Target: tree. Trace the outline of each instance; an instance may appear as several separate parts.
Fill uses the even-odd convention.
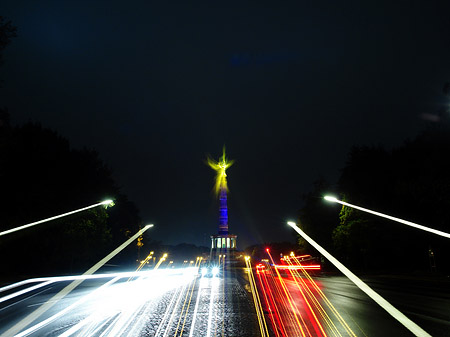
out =
[[[3,16],[0,16],[0,66],[4,63],[3,56],[4,49],[11,43],[12,38],[16,37],[17,35],[17,27],[13,26],[11,21],[7,21]],[[0,112],[0,129],[2,122],[2,117]],[[1,86],[1,80],[0,82],[0,88]]]
[[[414,139],[389,152],[378,147],[369,147],[355,148],[351,151],[349,160],[342,172],[339,182],[339,190],[343,199],[348,198],[348,202],[445,231],[450,231],[450,201],[448,197],[450,183],[448,158],[450,154],[450,139],[448,126],[443,123],[426,130]],[[357,268],[383,269],[425,270],[429,268],[428,254],[430,249],[434,252],[440,268],[445,267],[444,262],[450,255],[447,243],[438,237],[388,220],[344,207],[340,216],[340,223],[333,233],[334,244],[340,256]]]
[[[332,193],[334,188],[325,179],[321,178],[314,182],[312,191],[303,195],[304,204],[299,213],[299,219],[297,223],[303,231],[327,249],[332,249],[332,236],[331,234],[338,221],[338,208],[332,206],[323,201],[323,196],[327,194]],[[303,253],[310,253],[315,250],[300,236],[298,236],[298,241],[300,248]]]
[[[44,128],[38,124],[29,123],[22,126],[11,128],[9,132],[0,134],[0,179],[2,183],[0,222],[0,230],[4,230],[59,214],[111,198],[116,199],[116,206],[110,209],[97,208],[21,231],[1,238],[0,253],[3,268],[11,273],[20,274],[26,273],[38,274],[82,271],[91,265],[136,232],[141,222],[136,206],[121,194],[108,167],[100,160],[97,152],[86,149],[79,150],[71,148],[69,142],[54,131]]]

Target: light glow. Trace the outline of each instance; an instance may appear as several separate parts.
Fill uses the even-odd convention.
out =
[[[331,202],[336,202],[339,200],[335,197],[331,196],[325,196],[324,199]]]
[[[211,168],[217,172],[216,179],[215,188],[214,188],[216,195],[219,195],[219,192],[222,190],[228,191],[226,175],[226,170],[235,162],[232,160],[229,161],[226,157],[225,152],[225,146],[223,149],[223,154],[221,158],[217,162],[211,158],[207,157],[207,163]]]
[[[333,264],[359,288],[398,321],[416,336],[431,336],[415,323],[412,321],[372,289],[354,274],[333,256],[313,240],[305,233],[293,222],[288,222],[288,224],[310,244]]]
[[[12,327],[7,331],[6,330],[6,335],[15,335],[27,326],[28,326],[47,311],[58,301],[64,297],[68,294],[80,284],[84,280],[78,279],[72,282],[56,294],[49,300],[34,311]],[[115,256],[132,242],[135,240],[147,230],[154,226],[151,224],[146,226],[140,230],[134,235],[97,263],[84,273],[83,275],[91,275],[97,271],[101,267]],[[30,331],[29,333],[33,332],[32,327],[25,331]],[[38,325],[35,326],[39,328]]]
[[[329,196],[324,197],[325,200],[337,203],[362,211],[379,216],[385,218],[416,228],[433,233],[434,234],[442,236],[450,239],[450,233],[448,233],[431,228],[424,226],[405,220],[385,214],[368,209],[351,204],[348,203]]]

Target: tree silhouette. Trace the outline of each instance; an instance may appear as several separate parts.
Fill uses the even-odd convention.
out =
[[[0,134],[0,179],[2,183],[0,222],[0,229],[4,230],[90,205],[109,198],[116,199],[116,206],[109,210],[100,207],[65,218],[47,223],[0,238],[0,252],[3,265],[10,274],[66,272],[80,271],[96,262],[102,256],[136,232],[141,222],[137,208],[121,194],[112,177],[111,172],[100,159],[96,151],[85,149],[79,150],[71,148],[69,142],[55,132],[36,124],[29,123],[19,127],[10,128]]]

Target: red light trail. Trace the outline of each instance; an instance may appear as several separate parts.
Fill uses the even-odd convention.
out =
[[[275,264],[269,249],[266,249],[270,262],[260,263],[256,265],[255,271],[257,283],[257,289],[260,294],[261,302],[275,337],[305,336],[318,336],[322,337],[333,336],[350,336],[355,337],[356,335],[324,294],[315,280],[307,272],[321,270],[320,264],[308,264],[311,260],[309,255],[285,257],[281,259],[282,264]]]

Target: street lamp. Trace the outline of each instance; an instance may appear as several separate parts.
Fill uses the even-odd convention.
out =
[[[286,223],[291,227],[310,244],[336,267],[358,287],[393,317],[409,330],[416,336],[430,336],[429,334],[402,313],[382,297],[359,278],[327,251],[317,243],[304,232],[293,222],[290,221]]]
[[[450,234],[445,232],[434,229],[424,226],[405,220],[385,214],[368,209],[357,206],[337,199],[337,198],[330,196],[325,196],[324,199],[328,201],[337,203],[356,209],[385,218],[416,228],[433,233],[434,234],[442,236],[450,239]]]
[[[23,229],[43,223],[60,218],[92,208],[97,207],[102,205],[107,206],[113,206],[114,204],[113,200],[105,200],[105,201],[95,204],[82,208],[62,214],[45,219],[25,225],[14,228],[1,232],[0,231],[0,236],[6,235]]]

